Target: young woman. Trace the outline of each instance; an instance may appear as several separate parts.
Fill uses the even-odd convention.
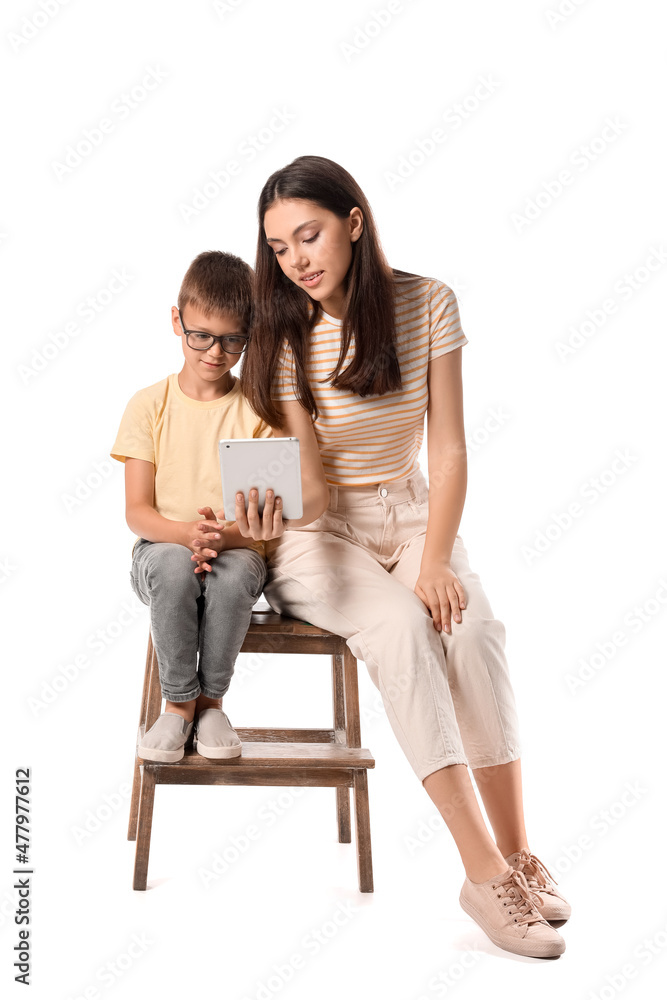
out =
[[[529,848],[524,825],[516,707],[505,656],[505,628],[494,616],[458,531],[466,493],[467,473],[462,397],[461,349],[468,341],[462,332],[455,293],[441,281],[390,269],[383,254],[369,204],[353,177],[333,160],[304,155],[271,175],[260,194],[256,271],[256,314],[241,379],[242,390],[276,434],[300,438],[304,491],[304,516],[288,522],[283,537],[267,543],[269,578],[264,593],[275,610],[308,621],[343,636],[380,691],[391,726],[414,771],[445,820],[459,850],[466,873],[459,903],[498,946],[514,953],[544,958],[561,955],[566,944],[555,928],[567,920],[571,908],[554,887],[550,874]],[[426,413],[428,422],[428,486],[417,461]],[[491,838],[475,796],[467,766],[472,770],[496,838]]]

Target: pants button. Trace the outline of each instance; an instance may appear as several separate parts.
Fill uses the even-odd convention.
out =
[[[387,489],[383,487],[383,488],[380,489],[380,496],[384,498],[387,497],[388,493]]]

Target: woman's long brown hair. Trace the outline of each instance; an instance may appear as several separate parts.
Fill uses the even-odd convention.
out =
[[[340,354],[336,367],[329,377],[334,388],[351,390],[361,396],[387,393],[401,388],[401,375],[395,348],[394,281],[382,249],[368,201],[353,177],[333,160],[317,156],[301,156],[271,175],[263,186],[258,205],[259,228],[256,259],[255,305],[251,325],[251,336],[240,375],[241,388],[255,411],[271,426],[281,427],[282,418],[271,395],[272,382],[283,340],[289,342],[295,362],[296,396],[316,420],[317,409],[306,371],[310,335],[321,314],[320,304],[293,283],[283,272],[265,236],[264,214],[279,199],[304,199],[315,203],[346,220],[354,206],[361,208],[364,222],[362,234],[352,245],[352,259],[346,278]],[[353,333],[355,340],[354,358],[346,368],[342,369]],[[309,316],[309,301],[314,308]]]

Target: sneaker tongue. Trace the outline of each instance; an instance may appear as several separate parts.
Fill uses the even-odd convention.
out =
[[[512,893],[517,909],[524,913],[534,905],[531,902],[525,895],[518,891],[513,890]]]
[[[525,875],[517,869],[511,869],[511,874],[506,883],[506,889],[508,894],[512,899],[519,913],[527,916],[532,910],[538,919],[543,919],[532,898],[530,887],[525,879]]]

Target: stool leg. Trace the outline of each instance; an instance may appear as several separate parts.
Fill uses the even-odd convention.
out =
[[[333,719],[336,742],[346,745],[345,718],[345,701],[343,663],[343,656],[339,653],[331,655],[332,677],[333,713]],[[338,838],[340,843],[351,843],[351,824],[350,789],[346,786],[336,786],[336,803]]]
[[[373,892],[372,857],[370,831],[370,816],[368,794],[367,769],[354,771],[354,788],[355,818],[359,887],[361,892]],[[361,741],[357,667],[357,659],[346,645],[344,653],[344,684],[346,719],[347,746],[360,747]]]
[[[147,732],[157,720],[160,714],[162,705],[162,695],[159,676],[159,668],[157,659],[157,655],[151,641],[151,650],[152,650],[148,693],[147,698],[145,727]]]
[[[346,645],[344,652],[344,688],[346,723],[347,747],[361,747],[357,667],[357,659]]]
[[[141,780],[140,767],[137,756],[135,755],[134,769],[128,829],[127,838],[130,842],[136,840],[140,793],[141,789]]]
[[[360,892],[372,892],[374,888],[373,880],[371,842],[370,831],[370,818],[368,794],[367,769],[355,770],[354,777],[355,820],[356,830],[358,879]]]
[[[336,786],[336,799],[338,838],[339,843],[351,843],[351,824],[350,791],[348,786]]]
[[[132,789],[127,839],[133,842],[136,838],[137,822],[141,781],[140,766],[135,750],[135,758]],[[152,637],[149,630],[149,635],[142,691],[142,695],[139,724],[139,729],[146,724],[153,657],[153,648]]]
[[[154,798],[155,784],[155,775],[152,768],[144,764],[142,768],[142,776],[135,858],[133,890],[146,890]]]

